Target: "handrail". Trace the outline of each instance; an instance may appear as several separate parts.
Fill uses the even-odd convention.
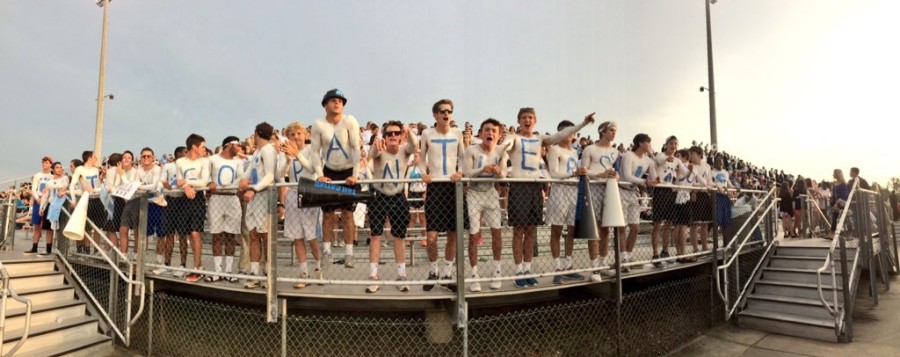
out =
[[[823,218],[826,223],[830,225],[830,223],[831,223],[829,218],[825,216],[824,212],[822,212],[821,208],[815,198],[810,197],[809,201],[812,202],[816,212],[818,212],[821,217]]]
[[[25,321],[23,333],[19,340],[6,356],[13,356],[17,351],[29,337],[33,305],[30,299],[21,298],[9,284],[10,277],[8,272],[0,261],[0,276],[2,276],[2,291],[0,291],[3,295],[0,304],[0,356],[4,356],[3,351],[3,345],[5,330],[7,299],[8,296],[21,303],[25,304],[26,310]]]
[[[764,258],[769,255],[772,249],[779,245],[777,240],[768,246],[763,255],[763,258],[759,260],[750,275],[751,277],[756,276],[756,274],[765,260]],[[748,279],[745,283],[740,293],[736,298],[735,301],[738,302],[742,300],[744,295],[748,292],[750,285],[753,281],[753,279]],[[731,308],[726,314],[726,320],[730,319],[734,312],[737,308],[739,304],[735,303]],[[718,274],[716,274],[717,278],[718,280]],[[720,298],[721,296],[721,289],[720,291]]]
[[[101,256],[107,264],[123,281],[131,286],[139,287],[140,293],[140,301],[137,312],[133,318],[127,322],[127,327],[133,326],[141,316],[144,310],[146,287],[142,280],[138,280],[132,279],[122,271],[118,265],[114,262],[103,248],[93,239],[88,239],[89,242]],[[114,248],[110,249],[115,252],[117,257],[129,267],[129,272],[133,269],[135,264],[113,245],[106,236],[102,234],[97,234],[110,246]],[[123,334],[105,311],[101,308],[98,309],[116,333],[127,345],[130,344],[130,333]],[[62,252],[57,251],[56,254],[72,273],[72,275],[82,286],[86,286],[85,284],[77,274]],[[97,307],[101,306],[91,292],[85,288],[88,296]],[[90,224],[95,232],[103,231],[92,221],[86,219],[86,224]],[[62,211],[71,217],[71,213],[63,206]]]
[[[836,308],[837,302],[836,280],[835,269],[833,269],[832,256],[841,238],[841,234],[843,230],[844,223],[849,212],[851,203],[856,197],[859,180],[856,180],[848,196],[848,200],[840,216],[833,235],[832,243],[823,266],[817,269],[817,288],[820,299],[823,304],[832,316],[835,317],[837,312],[826,302],[822,288],[821,273],[827,269],[830,263],[832,265],[832,287],[834,294],[834,303]],[[857,248],[856,257],[858,257],[859,251]]]
[[[719,266],[715,276],[716,280],[717,292],[721,300],[727,304],[720,281],[719,271],[723,271],[731,266],[745,246],[752,234],[747,234],[736,249],[735,253],[731,257],[725,264]],[[735,301],[740,301],[748,289],[750,280],[745,284],[741,292],[737,296]],[[771,210],[775,208],[777,201],[773,200],[766,207],[762,214],[768,214]],[[777,242],[772,242],[766,250],[764,256],[776,246]],[[750,230],[751,231],[757,228],[764,220],[758,219]],[[751,276],[755,275],[764,259],[760,259]],[[736,303],[727,313],[726,320],[730,317],[737,305]],[[757,216],[762,204],[753,211],[752,216]],[[749,219],[740,230],[742,230],[750,221]],[[764,201],[770,196],[768,195],[762,200]],[[768,193],[773,194],[774,189]],[[739,233],[734,236],[738,237]],[[735,238],[732,243],[737,240]]]
[[[768,198],[774,194],[775,190],[773,187],[761,200],[761,202],[765,202]],[[745,227],[749,224],[751,220],[747,220],[735,234],[736,237],[740,235]],[[760,208],[763,206],[760,203],[754,210],[751,214],[751,217],[757,216]],[[736,240],[736,239],[729,242],[730,243],[724,248],[729,250]],[[771,209],[770,207],[775,204],[774,199],[771,204],[764,210],[767,212]],[[756,228],[761,220],[757,220],[757,222],[751,230]],[[740,251],[740,246],[737,250]],[[730,265],[731,261],[727,264]],[[746,243],[746,237],[744,241]],[[732,256],[732,260],[734,259]]]

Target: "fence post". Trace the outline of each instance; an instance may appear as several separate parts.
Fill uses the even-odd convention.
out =
[[[150,279],[149,282],[149,293],[148,320],[147,330],[148,332],[148,339],[147,356],[152,356],[153,337],[154,321],[154,307],[155,285],[155,280]]]
[[[282,313],[281,320],[281,353],[282,357],[287,356],[287,299],[281,299],[281,315]]]
[[[614,263],[615,273],[616,312],[616,324],[615,328],[616,332],[616,355],[621,356],[623,351],[621,346],[622,340],[622,330],[621,326],[622,322],[623,292],[621,273],[621,257],[619,245],[619,227],[608,227],[612,231],[615,259]],[[615,184],[614,182],[606,184]]]
[[[719,287],[717,283],[718,269],[718,261],[719,257],[718,250],[718,214],[717,210],[718,202],[718,190],[714,191],[708,191],[705,193],[710,196],[712,215],[711,213],[712,221],[712,254],[710,290],[710,327],[715,326],[715,306],[716,292]],[[739,284],[739,277],[738,275],[736,283]],[[701,228],[709,230],[709,226]]]
[[[268,209],[269,224],[267,236],[266,253],[266,265],[267,283],[266,294],[267,308],[266,321],[270,323],[277,322],[279,313],[278,312],[279,308],[277,298],[277,274],[276,270],[277,262],[277,251],[275,248],[277,244],[278,220],[277,209],[278,191],[274,184],[266,189],[268,194]]]
[[[456,233],[457,237],[456,242],[457,247],[456,254],[456,268],[457,292],[456,307],[457,327],[462,330],[462,350],[463,356],[468,356],[467,303],[465,299],[465,293],[466,289],[465,280],[465,256],[464,258],[465,246],[464,241],[468,241],[464,224],[464,216],[466,213],[463,206],[464,200],[463,190],[464,182],[455,182],[455,206],[456,210],[455,219]]]
[[[850,291],[850,274],[847,262],[848,256],[846,248],[846,235],[843,231],[843,227],[837,227],[837,229],[842,231],[843,233],[834,238],[839,240],[839,249],[842,283],[844,302],[842,311],[840,313],[844,316],[839,316],[844,322],[845,329],[844,334],[845,334],[847,343],[852,342],[853,333],[852,316],[853,304],[851,303],[852,295]],[[858,244],[857,250],[864,248]],[[833,302],[837,305],[837,301]]]

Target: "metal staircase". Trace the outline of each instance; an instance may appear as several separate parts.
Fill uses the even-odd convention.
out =
[[[0,264],[0,274],[3,274],[4,300],[4,317],[0,317],[0,336],[2,336],[2,355],[29,356],[87,356],[108,355],[112,350],[112,339],[101,332],[101,321],[91,311],[88,303],[78,292],[76,287],[63,272],[58,269],[55,259],[51,256],[46,258],[36,257],[26,257],[16,260],[7,260]]]
[[[822,286],[825,303],[820,298],[818,287],[818,269],[825,264],[830,250],[830,246],[778,246],[762,270],[761,277],[756,281],[754,291],[746,298],[745,307],[738,315],[739,326],[781,334],[827,341],[836,341],[836,320],[826,306],[826,302],[841,311],[844,305],[843,282],[841,272],[841,264],[834,264],[835,280],[827,279]],[[858,281],[860,266],[847,264],[855,270],[855,281],[851,286],[851,294]],[[856,248],[848,248],[849,255],[855,255]],[[827,270],[823,272],[830,276],[832,271]]]

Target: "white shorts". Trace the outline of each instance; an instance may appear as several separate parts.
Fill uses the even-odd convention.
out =
[[[606,186],[605,184],[590,184],[589,186],[591,190],[592,200],[594,211],[598,216],[596,218],[599,222],[604,208],[604,202]]]
[[[577,186],[562,184],[554,184],[551,188],[547,206],[547,223],[551,225],[562,226],[574,226],[577,196]],[[596,206],[594,211],[597,212]]]
[[[640,224],[640,214],[642,206],[639,201],[638,192],[627,190],[620,190],[623,212],[625,216],[625,220],[627,224]]]
[[[213,194],[208,201],[208,217],[210,224],[210,233],[215,234],[223,233],[237,234],[241,234],[241,209],[240,198],[235,195],[219,195]]]
[[[354,224],[359,228],[363,228],[365,225],[367,214],[367,205],[364,203],[357,203],[353,216]]]
[[[245,214],[245,223],[248,231],[256,230],[257,233],[268,233],[268,229],[270,225],[268,208],[269,190],[268,189],[256,193],[250,203],[247,204],[247,208]]]
[[[319,207],[297,208],[297,192],[296,188],[292,188],[288,192],[285,199],[285,205],[284,236],[288,238],[297,239],[314,240],[322,236],[322,212]]]
[[[494,188],[484,192],[472,190],[468,190],[467,204],[470,228],[469,231],[470,234],[475,234],[479,232],[481,228],[480,224],[483,218],[485,226],[494,229],[501,229],[501,211],[498,193]]]

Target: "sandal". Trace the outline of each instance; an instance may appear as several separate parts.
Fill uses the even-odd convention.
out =
[[[221,280],[222,279],[220,276],[214,275],[209,275],[211,276],[207,276],[204,280],[204,282],[208,282],[212,283],[213,282],[217,282]]]

